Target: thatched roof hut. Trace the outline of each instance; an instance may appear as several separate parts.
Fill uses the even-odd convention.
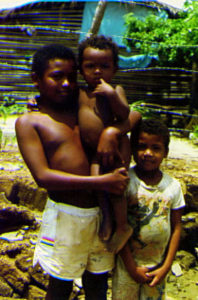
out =
[[[8,9],[0,10],[0,64],[0,102],[6,97],[13,98],[19,103],[24,103],[37,92],[32,84],[29,74],[31,63],[31,58],[36,49],[42,45],[49,43],[57,42],[65,44],[77,52],[78,43],[82,24],[84,8],[86,2],[80,1],[42,1],[32,0],[26,5]],[[143,69],[120,70],[115,78],[115,82],[121,83],[127,91],[128,98],[130,103],[138,100],[155,103],[160,103],[164,105],[176,105],[183,106],[188,105],[190,96],[190,91],[191,73],[179,71],[155,70],[147,68]],[[124,6],[127,2],[139,2],[143,3],[145,1],[122,1]],[[148,1],[152,3],[163,2],[163,6],[166,1]],[[117,1],[119,6],[121,1]],[[26,0],[17,0],[21,2]]]

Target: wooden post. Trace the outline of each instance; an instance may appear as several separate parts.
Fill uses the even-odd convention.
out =
[[[190,112],[192,112],[196,110],[197,112],[198,108],[198,65],[196,61],[194,61],[192,65],[193,74],[192,75],[192,94],[190,106]]]
[[[95,15],[94,15],[92,23],[87,35],[97,35],[98,32],[104,15],[107,4],[107,1],[105,0],[100,0],[98,3],[97,7],[96,8]]]

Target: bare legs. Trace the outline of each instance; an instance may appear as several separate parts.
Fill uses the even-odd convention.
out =
[[[47,292],[45,300],[55,300],[57,299],[62,300],[68,300],[72,291],[73,287],[73,281],[71,280],[60,280],[54,277],[50,276],[48,289]]]
[[[85,293],[85,299],[88,300],[106,300],[107,298],[107,292],[108,286],[107,282],[108,278],[108,272],[104,273],[94,274],[87,271],[85,271],[82,277],[82,280]],[[69,298],[72,292],[73,286],[73,281],[71,280],[60,280],[50,276],[49,284],[48,289],[45,300],[69,300]]]
[[[132,227],[128,224],[127,217],[127,202],[124,196],[120,196],[106,193],[98,192],[98,200],[102,213],[102,220],[99,232],[99,236],[103,242],[107,243],[107,250],[112,252],[117,253],[121,250],[126,243],[130,236],[132,235],[133,231]],[[114,167],[125,166],[127,170],[130,163],[131,157],[131,152],[130,147],[129,140],[127,136],[123,136],[120,143],[120,149],[121,156],[117,161]],[[109,168],[106,169],[100,166],[96,158],[93,162],[91,166],[91,175],[97,175],[108,172]],[[116,225],[114,233],[112,237],[113,219]],[[121,162],[121,157],[123,157],[123,159]]]
[[[109,242],[107,243],[107,247],[108,251],[118,253],[124,246],[133,232],[133,231],[132,227],[128,224],[127,219],[127,202],[125,197],[124,196],[120,196],[112,195],[111,193],[111,201],[113,202],[113,206],[114,218],[116,221],[116,226],[115,231]]]

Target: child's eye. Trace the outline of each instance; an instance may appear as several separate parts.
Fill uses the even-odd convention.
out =
[[[60,80],[62,78],[62,74],[60,73],[55,73],[51,74],[51,77],[56,80]]]
[[[87,68],[92,69],[94,68],[94,64],[90,63],[88,63],[84,65],[86,69]]]
[[[161,146],[153,146],[153,151],[157,153],[163,152],[164,148]]]
[[[158,145],[154,145],[153,148],[154,151],[160,151],[161,149],[162,148]]]
[[[147,147],[146,146],[145,144],[138,144],[138,150],[143,150]]]
[[[155,150],[159,150],[161,148],[157,146],[154,146],[153,149]]]
[[[105,69],[109,68],[109,65],[108,64],[104,64],[101,66],[104,70]]]

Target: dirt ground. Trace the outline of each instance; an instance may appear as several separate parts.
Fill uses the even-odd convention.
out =
[[[198,185],[198,145],[193,144],[192,142],[185,138],[183,138],[172,136],[171,139],[169,154],[168,158],[164,161],[163,166],[169,173],[179,179],[183,179],[186,175],[188,177],[188,181]],[[2,145],[0,156],[0,176],[7,177],[12,179],[17,178],[20,180],[22,178],[26,178],[27,182],[32,183],[33,180],[23,161],[18,149],[16,142],[13,138],[11,144],[9,140],[6,145]],[[191,269],[189,272],[177,278],[177,282],[168,283],[168,288],[167,286],[169,300],[175,299],[176,300],[184,299],[189,300],[198,300],[198,269]]]

